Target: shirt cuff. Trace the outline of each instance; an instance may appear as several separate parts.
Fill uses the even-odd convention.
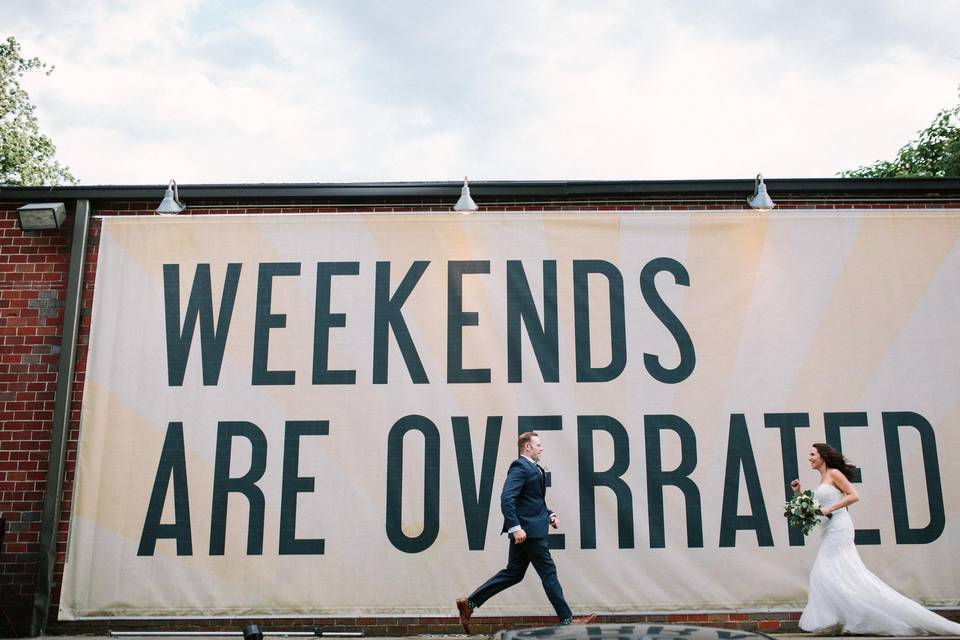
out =
[[[509,528],[507,532],[509,534],[513,533],[519,530],[521,530],[522,527],[520,525],[516,525],[516,526]]]

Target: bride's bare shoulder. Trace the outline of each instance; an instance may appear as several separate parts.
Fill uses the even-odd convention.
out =
[[[846,478],[840,470],[832,468],[828,470],[825,480],[825,484],[829,484],[835,488],[840,489],[840,487],[846,479]]]

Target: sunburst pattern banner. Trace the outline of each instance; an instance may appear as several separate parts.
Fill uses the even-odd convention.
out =
[[[790,532],[782,512],[788,484],[795,477],[812,489],[820,479],[805,461],[812,442],[834,442],[859,468],[860,502],[851,508],[863,560],[883,581],[930,606],[960,602],[960,472],[954,452],[960,447],[960,216],[955,211],[803,211],[753,212],[385,214],[104,219],[100,243],[61,619],[118,616],[454,615],[453,598],[466,594],[506,563],[508,539],[500,534],[499,492],[521,430],[540,433],[550,482],[546,501],[562,520],[552,543],[565,594],[575,610],[610,612],[801,608],[819,536]],[[479,614],[525,614],[550,610],[533,571],[524,583],[486,604]]]

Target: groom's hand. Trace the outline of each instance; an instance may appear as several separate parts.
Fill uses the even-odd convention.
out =
[[[555,513],[550,515],[550,524],[552,528],[557,529],[559,525],[559,516]]]
[[[522,528],[512,533],[514,544],[520,544],[524,542],[527,536],[527,535]]]

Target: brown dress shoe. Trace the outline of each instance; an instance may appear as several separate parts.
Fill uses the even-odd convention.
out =
[[[597,621],[598,616],[595,612],[590,614],[573,618],[572,624],[584,625],[591,624]]]
[[[459,621],[463,627],[466,633],[470,633],[469,627],[468,623],[472,615],[473,610],[466,598],[457,598],[456,603],[459,615]]]

